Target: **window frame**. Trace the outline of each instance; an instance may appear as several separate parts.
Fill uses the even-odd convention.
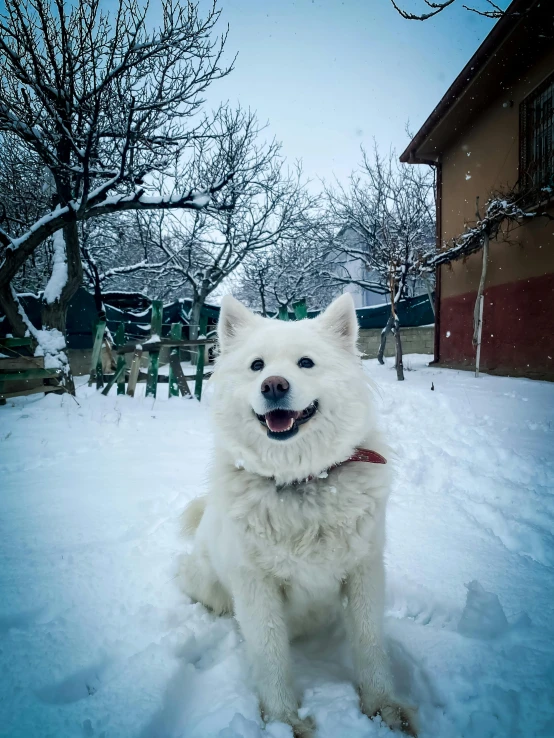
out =
[[[554,70],[520,102],[519,145],[519,178],[520,186],[525,189],[532,189],[540,191],[547,185],[554,186]],[[533,141],[533,133],[531,117],[533,109],[533,103],[550,87],[552,87],[551,99],[552,103],[551,121],[552,157],[550,176],[550,181],[536,182],[533,173],[529,171],[531,163],[530,158],[530,151]],[[549,196],[554,197],[554,191]]]

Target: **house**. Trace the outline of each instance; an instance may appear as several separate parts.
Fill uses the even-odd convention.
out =
[[[346,253],[339,253],[337,257],[337,273],[341,276],[361,282],[379,281],[378,275],[369,271],[363,260],[347,253],[349,249],[358,249],[358,237],[355,231],[350,227],[346,226],[338,233],[338,238],[344,245]],[[342,289],[343,293],[348,292],[352,295],[356,309],[386,303],[386,296],[379,292],[369,290],[359,284],[352,282],[344,285]]]
[[[401,162],[433,164],[437,172],[437,242],[441,248],[462,234],[467,224],[475,222],[477,207],[482,208],[493,193],[533,187],[540,191],[541,209],[554,218],[554,3],[550,0],[514,0],[401,155]],[[554,380],[554,222],[545,217],[530,218],[505,241],[498,239],[491,242],[484,298],[481,367],[486,371]],[[482,252],[438,268],[435,345],[435,363],[449,367],[472,368],[475,363],[475,349],[472,343],[474,306],[481,273]]]

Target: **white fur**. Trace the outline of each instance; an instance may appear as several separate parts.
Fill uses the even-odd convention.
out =
[[[371,404],[371,396],[356,348],[357,324],[351,296],[343,295],[316,319],[289,323],[257,317],[230,296],[223,299],[219,327],[220,351],[212,381],[216,385],[212,401],[217,443],[208,497],[186,513],[188,531],[197,527],[193,553],[184,559],[182,572],[185,592],[218,613],[234,612],[244,636],[265,718],[290,723],[296,736],[312,736],[312,721],[298,718],[289,653],[289,640],[343,616],[353,651],[363,711],[371,716],[378,712],[389,725],[415,734],[414,714],[396,700],[382,636],[384,589],[383,552],[386,502],[389,490],[390,466],[350,462],[318,477],[334,464],[346,460],[357,446],[373,449],[386,457],[391,454],[376,430]],[[317,399],[319,410],[290,440],[271,440],[255,415],[268,411],[260,389],[262,379],[271,375],[285,376],[290,385],[290,409],[301,410]],[[316,366],[303,370],[297,363],[302,356],[311,358]],[[252,361],[262,358],[266,365],[260,373],[251,370]],[[313,475],[313,481],[292,484]]]

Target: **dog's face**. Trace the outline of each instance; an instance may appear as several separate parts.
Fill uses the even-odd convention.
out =
[[[228,295],[222,302],[218,331],[221,354],[216,361],[214,407],[217,428],[224,445],[253,471],[280,478],[289,475],[292,480],[316,472],[348,456],[363,439],[369,423],[369,392],[356,348],[357,320],[350,295],[342,295],[317,319],[289,322],[260,318]]]

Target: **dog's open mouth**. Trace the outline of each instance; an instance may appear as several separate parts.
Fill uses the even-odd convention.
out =
[[[298,432],[299,426],[305,423],[313,417],[317,411],[318,407],[318,401],[314,400],[308,407],[301,411],[296,411],[281,409],[276,409],[268,412],[262,415],[256,414],[258,419],[267,429],[267,436],[272,439],[281,440],[285,440],[292,437]]]

